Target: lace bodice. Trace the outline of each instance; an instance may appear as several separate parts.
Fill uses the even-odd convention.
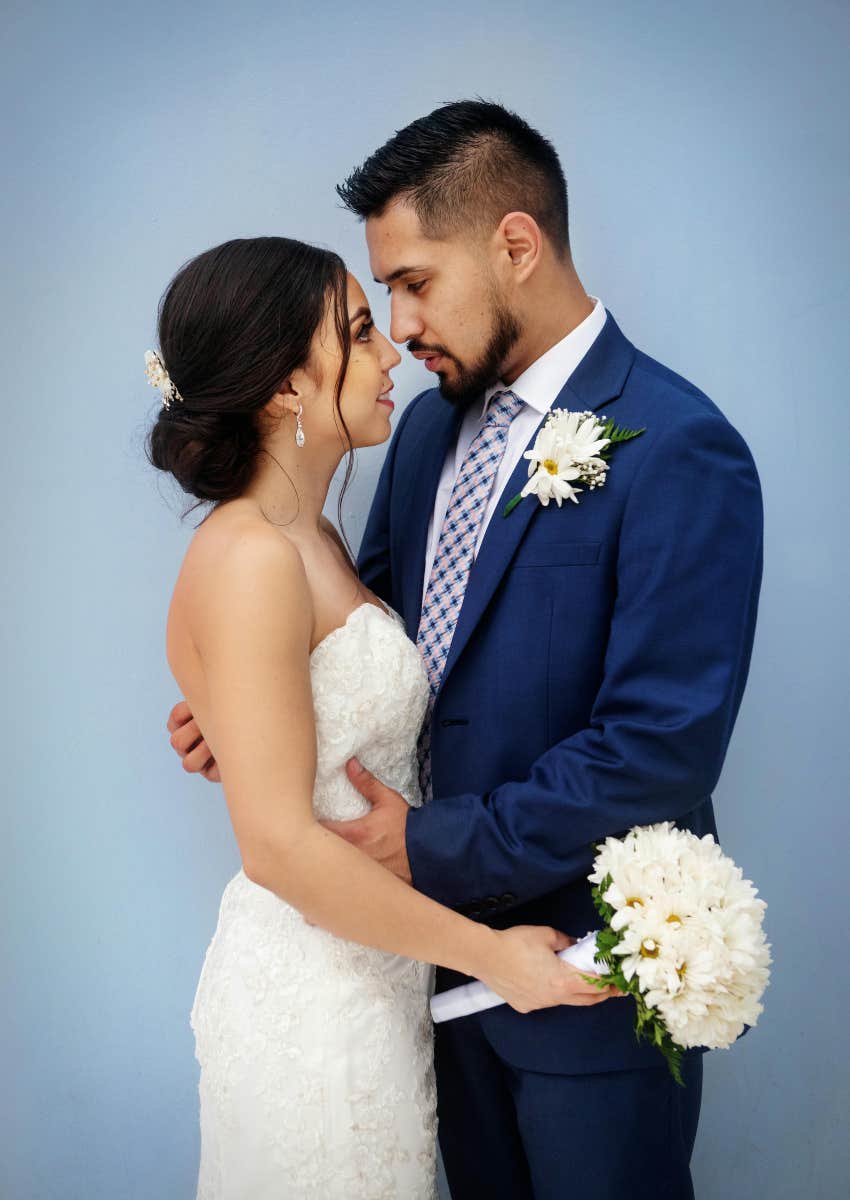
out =
[[[429,965],[341,939],[305,921],[301,914],[275,894],[253,883],[240,871],[224,890],[216,931],[206,956],[191,1016],[200,1065],[201,1159],[197,1200],[400,1200],[436,1200],[436,1100],[432,1054],[433,1031],[428,1005],[434,973]],[[313,649],[310,665],[317,736],[317,769],[313,807],[320,818],[351,819],[370,807],[345,776],[345,762],[353,755],[412,805],[420,804],[416,744],[427,703],[428,683],[418,649],[406,636],[400,616],[366,602]]]
[[[314,649],[310,658],[317,740],[317,771],[313,805],[317,816],[330,819],[350,819],[364,814],[370,806],[347,779],[344,768],[347,759],[355,755],[382,782],[400,792],[413,807],[421,803],[415,750],[427,703],[428,685],[420,653],[406,635],[401,617],[391,611],[389,615],[369,601],[354,609],[344,624],[330,633]]]

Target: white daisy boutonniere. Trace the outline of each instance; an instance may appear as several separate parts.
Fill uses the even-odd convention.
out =
[[[577,495],[585,489],[574,485],[581,482],[589,491],[603,486],[609,467],[608,460],[615,445],[641,435],[646,429],[632,430],[616,426],[613,420],[602,421],[591,412],[574,412],[564,409],[553,409],[549,414],[531,450],[524,452],[524,457],[529,459],[529,479],[522,491],[512,498],[503,511],[506,518],[524,498],[533,493],[545,508],[553,498],[560,507],[565,498],[578,503]]]

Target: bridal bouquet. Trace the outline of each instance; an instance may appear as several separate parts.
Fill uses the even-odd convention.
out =
[[[681,1083],[680,1061],[684,1047],[726,1048],[732,1044],[747,1025],[754,1025],[763,1008],[761,998],[769,978],[770,950],[761,924],[766,906],[742,872],[709,835],[700,838],[667,822],[633,829],[622,839],[608,838],[598,850],[591,876],[594,902],[605,924],[595,935],[594,959],[600,988],[612,984],[634,997],[637,1009],[635,1028],[638,1038],[648,1038],[662,1052],[675,1079]]]
[[[762,1010],[761,997],[769,979],[770,951],[761,925],[766,904],[757,897],[756,890],[710,835],[700,838],[667,822],[633,829],[622,839],[608,837],[598,850],[591,876],[594,902],[605,926],[558,954],[603,988],[612,984],[636,1000],[636,1037],[648,1040],[662,1052],[676,1081],[682,1083],[680,1064],[682,1050],[689,1047],[724,1048],[732,1044],[747,1025],[754,1025]],[[502,998],[478,981],[433,996],[431,1006],[436,1023],[502,1004]]]

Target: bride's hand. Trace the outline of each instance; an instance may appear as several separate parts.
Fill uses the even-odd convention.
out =
[[[522,1013],[557,1005],[587,1006],[597,1004],[622,993],[614,987],[600,988],[585,981],[583,972],[557,958],[556,953],[574,944],[575,939],[550,927],[528,925],[497,931],[498,943],[488,972],[481,976],[483,982],[505,999],[510,1006]]]

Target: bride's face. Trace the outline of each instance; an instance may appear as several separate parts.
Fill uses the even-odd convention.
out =
[[[389,372],[400,363],[400,356],[388,340],[374,325],[366,296],[355,277],[349,273],[347,280],[348,327],[350,340],[350,356],[340,399],[340,411],[354,447],[363,447],[383,443],[392,431],[390,417],[394,406],[389,394],[393,386]],[[321,383],[318,395],[309,409],[305,406],[303,417],[305,434],[338,439],[341,433],[334,409],[334,393],[342,359],[332,308],[328,307],[322,326],[315,336],[311,359]]]

